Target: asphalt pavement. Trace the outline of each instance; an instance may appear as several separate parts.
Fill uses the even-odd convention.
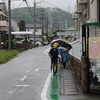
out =
[[[44,86],[44,84],[46,80],[50,67],[50,60],[48,55],[43,52],[49,47],[45,46],[43,47],[41,47],[30,49],[19,54],[15,57],[6,63],[4,64],[0,64],[0,100],[42,100],[41,97],[41,93]]]
[[[28,50],[24,52],[23,52],[8,62],[0,65],[0,100],[47,100],[47,98],[43,99],[41,99],[41,92],[43,91],[44,86],[44,85],[46,82],[48,83],[49,81],[46,81],[48,75],[48,71],[51,75],[50,70],[50,59],[48,55],[47,56],[48,52],[50,46],[43,46],[45,47],[41,47]],[[61,66],[59,72],[53,77],[49,78],[50,80],[51,86],[49,86],[49,89],[46,84],[44,91],[48,91],[46,90],[45,90],[47,87],[49,92],[51,93],[47,94],[49,93],[46,94],[50,96],[49,97],[48,100],[100,100],[100,96],[99,95],[89,94],[84,94],[83,95],[82,90],[75,77],[74,78],[75,74],[70,68],[70,67],[69,63],[64,70]],[[43,92],[43,96],[42,97],[44,98],[44,94],[47,95]]]

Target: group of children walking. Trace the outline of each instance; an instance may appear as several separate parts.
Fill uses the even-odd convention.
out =
[[[49,55],[51,59],[51,72],[52,70],[54,74],[57,73],[58,65],[57,64],[58,58],[59,60],[62,64],[65,69],[66,65],[66,61],[67,62],[69,57],[68,50],[67,48],[63,47],[62,46],[62,45],[57,43],[56,41],[51,47],[50,52],[49,50]]]

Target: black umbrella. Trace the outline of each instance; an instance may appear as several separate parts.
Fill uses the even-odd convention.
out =
[[[67,48],[69,51],[72,47],[71,44],[64,40],[64,39],[59,38],[57,39],[56,39],[51,42],[51,46],[54,46],[52,45],[56,42],[62,46],[63,47]]]

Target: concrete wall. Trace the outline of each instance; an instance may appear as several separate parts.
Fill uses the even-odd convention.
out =
[[[71,66],[74,71],[78,81],[82,88],[84,94],[89,93],[89,77],[88,68],[89,70],[88,62],[86,57],[81,57],[81,61],[74,57],[75,56],[70,56],[70,58]]]
[[[89,88],[88,83],[89,82],[88,78],[89,80],[88,75],[89,77],[88,72],[89,68],[88,64],[88,60],[87,57],[83,56],[82,55],[82,46],[81,39],[76,41],[71,43],[72,47],[74,47],[70,50],[69,55],[70,53],[70,60],[72,69],[74,70],[78,81],[82,87],[83,91],[83,93],[85,93],[89,92]]]
[[[70,61],[72,66],[72,70],[73,68],[75,72],[77,78],[81,85],[81,64],[80,60],[79,60],[73,56],[70,56]]]

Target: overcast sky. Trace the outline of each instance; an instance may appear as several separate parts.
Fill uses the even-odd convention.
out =
[[[76,0],[35,0],[37,2],[43,1],[41,3],[37,3],[37,6],[41,6],[41,7],[58,7],[58,8],[61,8],[61,9],[66,11],[74,12],[74,6],[76,2]],[[11,6],[12,8],[17,8],[18,7],[19,8],[19,5],[20,5],[20,7],[23,7],[26,6],[25,2],[23,2],[23,0],[11,0]],[[29,6],[33,6],[34,5],[34,0],[27,0]],[[7,2],[8,0],[0,0],[0,1],[6,1]],[[21,5],[20,4],[21,4]]]

